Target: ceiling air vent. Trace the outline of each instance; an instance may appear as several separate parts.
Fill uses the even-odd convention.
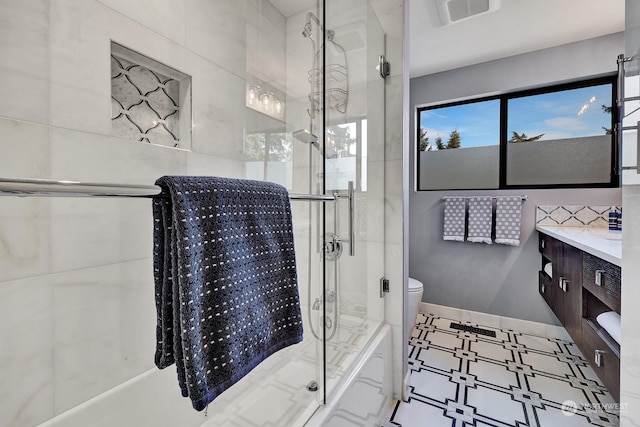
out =
[[[451,24],[471,17],[498,9],[499,5],[499,0],[437,0],[438,8],[441,20],[443,24]]]

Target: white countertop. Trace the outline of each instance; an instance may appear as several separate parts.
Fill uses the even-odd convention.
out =
[[[597,257],[619,266],[622,264],[622,232],[598,227],[573,227],[551,226],[536,226],[536,230],[548,235]]]

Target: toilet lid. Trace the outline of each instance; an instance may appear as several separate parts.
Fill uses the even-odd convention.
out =
[[[409,277],[408,282],[409,292],[414,291],[419,291],[423,290],[423,283],[413,278]]]

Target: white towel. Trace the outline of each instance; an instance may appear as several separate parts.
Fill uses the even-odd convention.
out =
[[[492,198],[489,196],[474,196],[469,197],[468,218],[468,234],[467,241],[471,242],[492,244],[491,232],[492,226]]]
[[[496,208],[496,243],[516,246],[520,245],[521,212],[522,204],[522,196],[505,196],[503,197],[497,197]]]
[[[552,264],[553,263],[549,262],[547,263],[546,263],[543,269],[544,272],[551,278],[553,278],[552,273]]]
[[[466,221],[465,214],[465,197],[448,197],[445,199],[444,218],[444,224],[443,239],[453,241],[464,241]]]
[[[621,318],[619,314],[613,311],[612,311],[602,313],[596,317],[596,321],[608,332],[610,336],[618,342],[618,344],[621,344]]]

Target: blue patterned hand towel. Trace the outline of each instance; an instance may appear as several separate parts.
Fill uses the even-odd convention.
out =
[[[289,195],[285,188],[273,183],[213,177],[166,176],[155,181],[170,198],[156,197],[153,201],[154,231],[154,267],[157,319],[157,340],[155,362],[160,369],[176,363],[182,395],[190,398],[195,409],[201,411],[221,393],[239,380],[267,357],[279,350],[302,340],[302,319],[300,310]]]

